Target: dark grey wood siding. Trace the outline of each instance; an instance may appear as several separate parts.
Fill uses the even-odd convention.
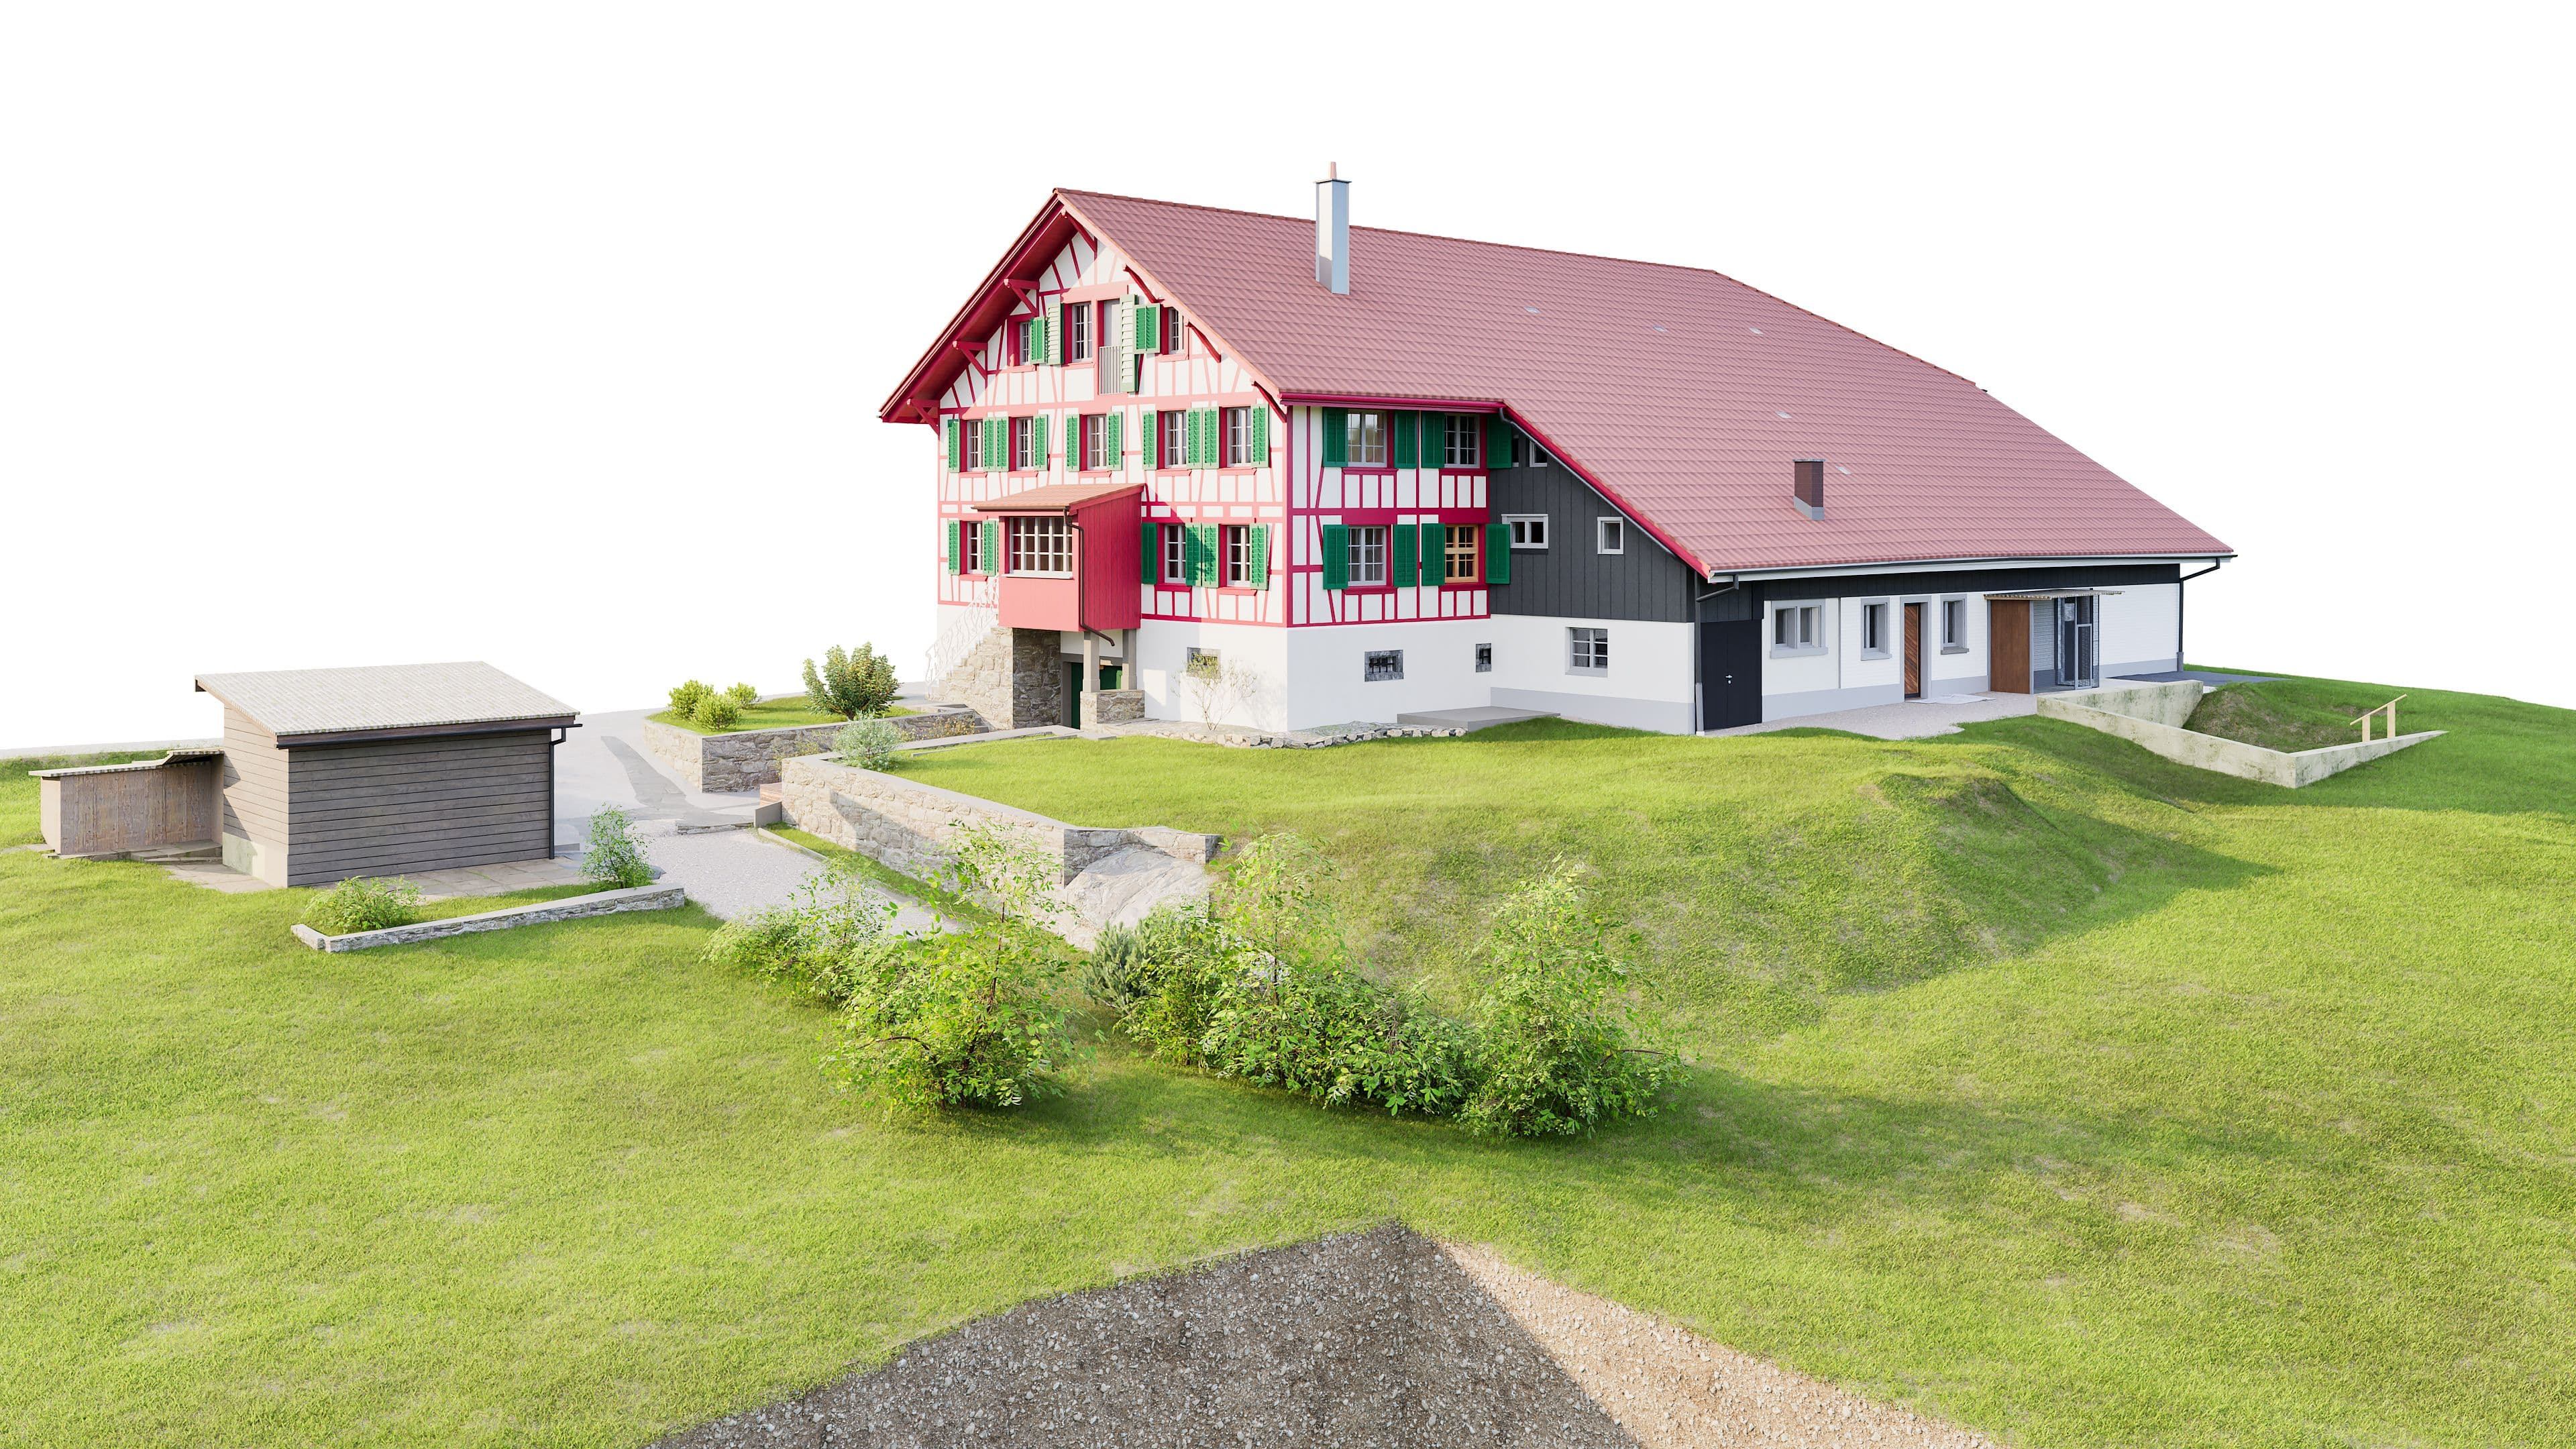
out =
[[[541,730],[294,748],[289,752],[289,884],[324,884],[355,875],[387,875],[546,857],[552,854],[551,733]]]
[[[288,777],[287,753],[277,748],[274,737],[241,712],[228,706],[224,716],[224,754],[220,777],[220,830],[253,841],[284,847],[289,844]]]
[[[1530,444],[1521,439],[1521,466],[1494,470],[1489,476],[1489,517],[1498,524],[1511,514],[1542,514],[1549,519],[1549,547],[1511,554],[1511,582],[1489,590],[1493,613],[1619,620],[1690,621],[1694,574],[1632,519],[1627,522],[1624,552],[1613,556],[1597,553],[1595,519],[1620,513],[1569,468],[1555,461],[1542,468],[1527,467]]]

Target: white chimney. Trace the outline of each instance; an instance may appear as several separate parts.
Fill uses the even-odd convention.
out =
[[[1349,290],[1349,182],[1337,178],[1337,162],[1328,167],[1328,178],[1317,183],[1315,279],[1335,294],[1347,294]]]

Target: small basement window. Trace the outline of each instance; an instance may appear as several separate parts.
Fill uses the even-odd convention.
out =
[[[1399,680],[1403,679],[1403,650],[1375,650],[1364,653],[1364,682],[1373,682]]]
[[[1221,672],[1221,656],[1219,651],[1191,647],[1186,652],[1185,674],[1189,677],[1206,680],[1217,678]]]
[[[1548,515],[1510,515],[1506,514],[1503,519],[1510,531],[1510,547],[1515,551],[1542,551],[1548,548]]]
[[[1569,627],[1569,672],[1584,674],[1606,674],[1609,662],[1607,628]]]
[[[1474,647],[1474,672],[1492,672],[1493,658],[1493,646],[1489,643],[1480,643]]]
[[[1597,552],[1606,555],[1622,554],[1624,550],[1624,519],[1616,517],[1597,518]]]

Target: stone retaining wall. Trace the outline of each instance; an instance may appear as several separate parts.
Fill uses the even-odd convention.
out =
[[[2035,712],[2127,739],[2160,756],[2193,767],[2287,788],[2298,788],[2441,735],[2439,730],[2299,752],[2284,752],[2193,731],[2168,722],[2179,706],[2181,719],[2187,719],[2201,697],[2201,685],[2188,681],[2039,695]]]
[[[642,731],[647,752],[673,769],[689,789],[705,792],[745,791],[779,781],[778,756],[826,752],[843,723],[742,731],[706,736],[662,722],[647,719]],[[987,726],[974,710],[960,706],[943,706],[921,713],[885,718],[906,742],[983,733]]]
[[[1059,884],[1066,884],[1094,864],[1122,852],[1144,849],[1203,866],[1220,846],[1222,837],[1184,832],[1163,827],[1097,828],[1076,826],[995,802],[888,774],[850,767],[829,756],[805,756],[788,760],[781,801],[793,826],[917,878],[930,878],[950,862],[945,841],[960,827],[992,823],[1019,833],[1055,859]]]
[[[958,700],[1000,730],[1061,723],[1065,716],[1065,685],[1060,632],[996,626],[981,638],[947,676],[933,683],[933,698]]]
[[[566,899],[396,927],[328,936],[300,923],[292,926],[293,933],[312,949],[337,953],[628,911],[672,909],[687,904],[685,890],[678,885],[609,890]]]

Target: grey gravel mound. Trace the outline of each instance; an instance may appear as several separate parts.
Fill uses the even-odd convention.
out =
[[[835,1382],[795,1400],[735,1415],[659,1441],[667,1449],[1007,1446],[1496,1446],[1633,1446],[1637,1443],[1441,1247],[1397,1224],[1242,1256],[1183,1273],[1024,1304],[911,1347],[889,1365]]]

